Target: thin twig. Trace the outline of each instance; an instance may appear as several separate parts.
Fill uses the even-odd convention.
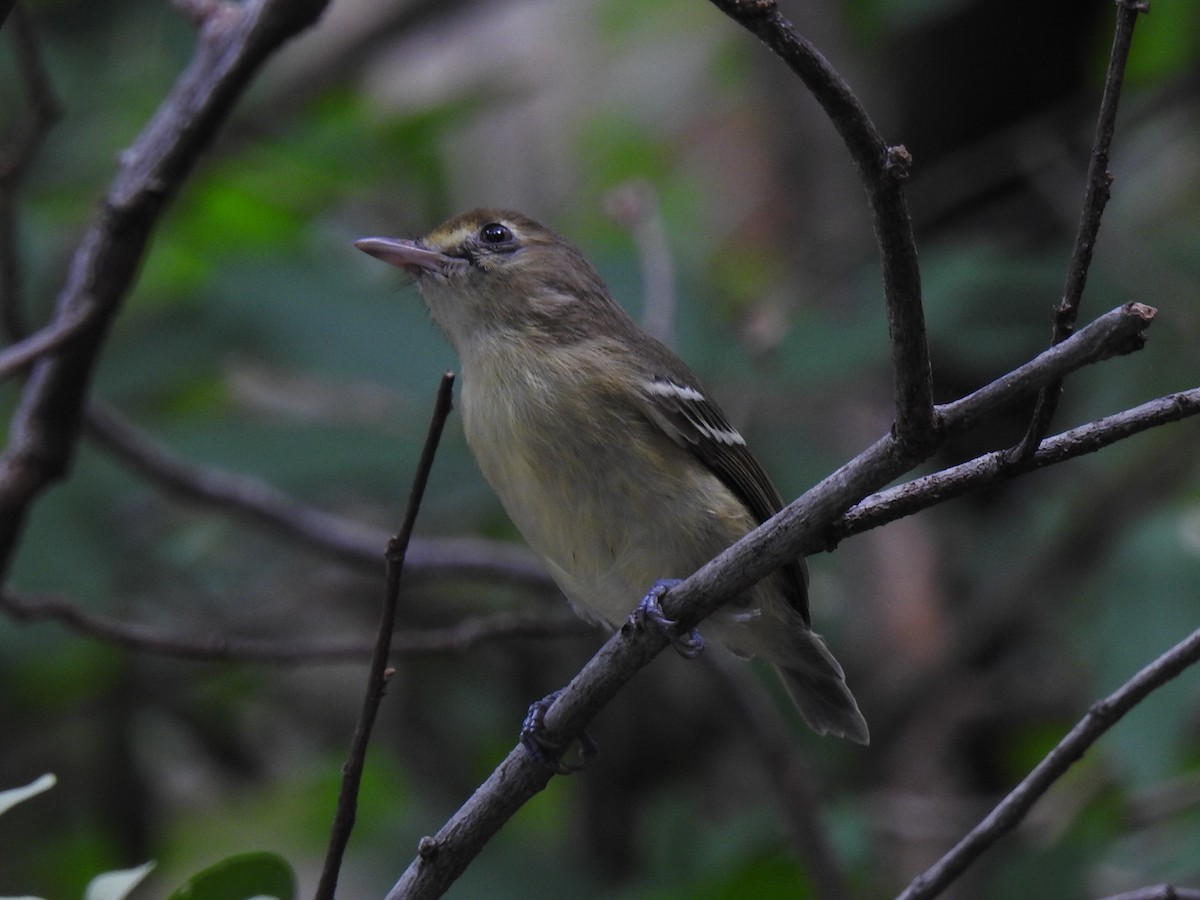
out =
[[[635,181],[624,184],[609,192],[605,199],[606,210],[613,219],[633,235],[641,267],[643,308],[640,324],[643,330],[667,346],[675,346],[676,287],[674,271],[659,202],[652,185],[644,181]]]
[[[1146,696],[1200,660],[1200,629],[1143,669],[1110,696],[1096,703],[1068,734],[991,813],[933,866],[917,878],[899,895],[898,900],[920,900],[937,896],[993,844],[1017,825],[1037,800],[1107,731]]]
[[[1073,333],[1086,283],[1103,214],[1109,198],[1114,175],[1107,169],[1126,63],[1131,49],[1133,32],[1139,13],[1148,12],[1148,3],[1137,0],[1118,0],[1116,23],[1087,175],[1087,184],[1077,232],[1070,259],[1061,302],[1055,309],[1051,345],[1058,344]],[[1062,388],[1062,380],[1048,385],[1039,393],[1029,426],[1023,438],[1009,453],[1008,460],[1016,465],[1029,458],[1047,432],[1057,407]]]
[[[85,330],[96,316],[86,312],[72,317],[59,317],[44,328],[13,344],[0,351],[0,382],[26,368],[42,356],[59,350]]]
[[[830,531],[831,545],[848,536],[855,535],[974,491],[994,486],[1019,476],[1024,470],[1041,468],[1091,453],[1143,431],[1200,414],[1200,387],[1163,397],[1078,427],[1044,440],[1024,469],[1018,470],[1006,463],[1004,451],[996,451],[930,475],[921,477],[866,498],[849,511]]]
[[[784,726],[779,710],[753,676],[751,670],[729,654],[713,654],[708,661],[721,687],[730,697],[730,704],[743,719],[733,729],[748,742],[760,759],[760,770],[771,785],[773,799],[781,808],[783,821],[791,838],[801,868],[812,883],[815,895],[823,900],[847,900],[850,896],[847,875],[823,821],[821,804],[812,774],[798,754],[793,736]]]
[[[32,18],[24,4],[14,6],[10,2],[7,7],[13,10],[10,32],[15,48],[18,71],[32,115],[31,120],[11,146],[4,149],[0,167],[0,322],[10,340],[23,338],[27,332],[21,298],[21,267],[17,247],[17,198],[22,184],[45,138],[61,114],[61,105],[50,83]]]
[[[333,900],[344,853],[355,823],[359,790],[371,733],[392,671],[387,668],[406,553],[443,429],[452,407],[453,374],[447,371],[441,380],[426,439],[418,462],[403,521],[397,534],[388,542],[385,553],[386,565],[384,597],[376,642],[367,678],[367,685],[359,717],[345,764],[328,847],[320,880],[315,896],[316,900]]]
[[[716,6],[760,39],[798,75],[825,111],[843,139],[859,171],[874,214],[875,233],[881,257],[884,290],[892,352],[896,432],[901,442],[919,447],[933,442],[936,422],[933,411],[932,378],[922,304],[920,274],[915,239],[903,188],[912,160],[904,146],[888,146],[847,84],[815,47],[800,35],[780,12],[774,0],[710,0]]]
[[[337,664],[369,660],[376,641],[368,637],[330,638],[261,638],[171,629],[121,620],[91,612],[63,597],[50,595],[28,595],[6,590],[0,593],[0,609],[14,621],[25,623],[54,621],[81,635],[128,650],[173,658],[199,661],[244,662],[286,666]],[[593,632],[593,628],[564,610],[560,615],[537,613],[504,613],[464,619],[449,627],[396,632],[392,648],[394,656],[408,658],[464,652],[485,643],[507,639],[576,637]]]

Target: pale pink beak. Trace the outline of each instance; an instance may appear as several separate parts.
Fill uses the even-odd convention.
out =
[[[454,258],[423,246],[419,242],[411,240],[381,237],[368,237],[353,242],[356,248],[374,257],[401,269],[415,276],[433,272],[445,272],[448,266],[459,261]]]

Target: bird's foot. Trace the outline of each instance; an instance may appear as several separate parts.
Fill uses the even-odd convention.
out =
[[[546,739],[544,720],[545,714],[563,691],[560,689],[531,704],[523,721],[520,734],[520,742],[537,761],[556,774],[563,775],[573,774],[585,768],[598,752],[598,747],[593,738],[585,732],[579,736],[579,760],[572,762],[564,762],[560,749],[549,744]]]
[[[676,652],[688,659],[696,658],[704,649],[705,643],[698,631],[693,628],[681,633],[676,620],[667,617],[661,606],[661,598],[672,588],[680,583],[680,579],[663,579],[656,582],[642,599],[631,615],[629,621],[633,626],[644,629],[652,626],[669,639]]]

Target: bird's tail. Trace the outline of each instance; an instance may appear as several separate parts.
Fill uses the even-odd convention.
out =
[[[819,734],[832,734],[864,745],[869,744],[869,729],[855,699],[846,684],[842,668],[820,637],[810,630],[791,630],[788,653],[775,656],[775,667],[794,704],[808,725]]]

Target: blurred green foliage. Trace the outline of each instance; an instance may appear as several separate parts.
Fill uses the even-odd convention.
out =
[[[637,241],[603,212],[610,192],[631,180],[650,184],[679,287],[675,345],[718,395],[788,497],[798,494],[889,427],[889,356],[868,209],[837,136],[780,63],[712,8],[695,0],[424,4],[339,1],[313,35],[285,49],[245,100],[161,223],[105,352],[93,391],[186,459],[256,476],[305,501],[387,529],[397,526],[440,372],[456,365],[409,286],[350,247],[364,234],[418,234],[469,205],[522,207],[578,241],[632,312],[644,307]],[[1193,422],[868,534],[813,562],[815,616],[844,661],[877,739],[867,752],[814,738],[787,720],[822,804],[818,811],[858,896],[894,893],[976,820],[1098,699],[1191,630],[1200,616],[1200,536]],[[186,663],[106,646],[56,625],[0,624],[0,785],[56,770],[59,789],[0,818],[0,892],[76,897],[95,873],[158,859],[144,896],[157,896],[230,853],[258,849],[279,853],[296,867],[302,896],[315,885],[364,667]],[[921,246],[926,306],[939,397],[950,399],[980,386],[1043,348],[1069,255],[1110,21],[1108,4],[1065,3],[1042,21],[993,0],[785,4],[785,9],[849,78],[887,135],[915,152],[910,196]],[[796,859],[774,785],[704,668],[659,662],[594,727],[604,752],[592,771],[552,786],[521,811],[451,893],[461,897],[812,897],[816,889]],[[94,612],[191,633],[329,637],[370,633],[381,588],[373,575],[339,566],[228,514],[177,501],[85,440],[69,480],[38,501],[10,581],[19,592],[55,592]],[[1084,318],[1133,299],[1160,307],[1147,349],[1071,378],[1057,424],[1062,428],[1196,383],[1200,365],[1200,94],[1200,6],[1159,0],[1138,27],[1112,167],[1118,176],[1089,284]],[[1034,822],[990,853],[963,888],[978,898],[1085,897],[1163,881],[1200,882],[1197,677],[1189,672],[1135,711],[1040,806]],[[342,895],[381,896],[412,853],[512,745],[525,705],[565,682],[597,639],[495,641],[468,654],[401,660],[370,757]],[[18,242],[28,320],[44,321],[74,248],[126,149],[188,62],[195,34],[167,3],[32,3],[52,82],[65,107],[20,195]],[[452,419],[420,519],[419,534],[517,537],[477,472]],[[449,577],[405,590],[403,627],[435,626],[502,609],[557,608],[517,587]],[[28,117],[10,43],[0,49],[0,133],[11,143]],[[935,463],[951,463],[1017,439],[1024,409],[953,445]],[[999,10],[1024,28],[1029,48],[973,26]],[[1032,43],[1040,29],[1061,48],[1050,80]],[[924,694],[908,692],[915,672],[943,673]],[[0,388],[6,422],[20,385]],[[997,53],[1011,64],[1002,72],[980,64]],[[961,642],[978,649],[950,664]]]

